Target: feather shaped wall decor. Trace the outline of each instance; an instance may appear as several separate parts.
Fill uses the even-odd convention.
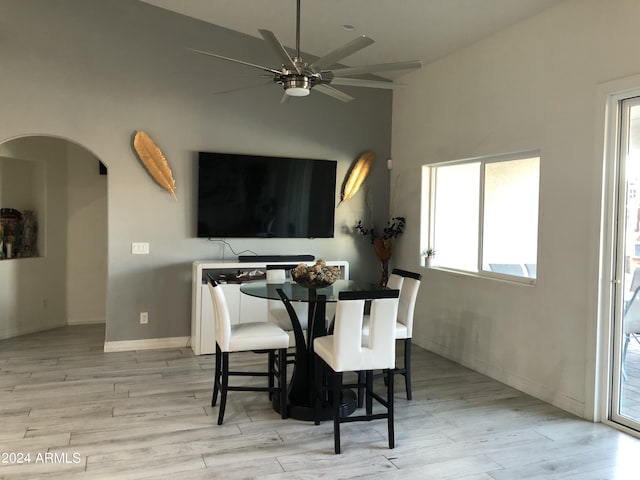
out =
[[[365,151],[354,164],[351,168],[342,188],[341,200],[338,206],[355,195],[358,191],[366,179],[369,173],[375,159],[375,153],[372,151]]]
[[[173,177],[171,169],[166,159],[161,151],[149,136],[144,131],[140,130],[135,133],[133,144],[135,150],[140,160],[153,179],[163,188],[171,193],[177,201],[176,192],[175,181]]]

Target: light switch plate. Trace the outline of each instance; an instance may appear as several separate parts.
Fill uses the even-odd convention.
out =
[[[149,254],[149,243],[145,242],[133,242],[132,245],[132,254]]]

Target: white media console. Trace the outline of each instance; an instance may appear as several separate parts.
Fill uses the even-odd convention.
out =
[[[206,280],[206,274],[211,274],[216,280],[222,275],[234,275],[256,271],[266,272],[266,262],[251,262],[195,261],[192,266],[192,301],[191,324],[191,347],[195,355],[210,354],[215,353],[215,318]],[[267,321],[267,300],[241,294],[240,289],[241,283],[227,283],[220,285],[223,289],[230,313],[232,324],[247,322]],[[342,279],[349,279],[349,264],[345,261],[327,261],[327,265],[340,267]],[[288,261],[277,262],[267,262],[271,265],[281,264],[286,265],[301,263]],[[309,265],[313,265],[315,261],[304,261]]]

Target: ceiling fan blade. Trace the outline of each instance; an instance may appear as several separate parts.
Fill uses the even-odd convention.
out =
[[[240,60],[200,50],[196,49],[189,48],[187,49],[191,51],[200,54],[216,58],[221,59],[240,64],[256,68],[276,74],[281,74],[282,72],[278,70],[263,66]]]
[[[291,98],[292,97],[285,92],[284,91],[282,98],[281,96],[280,104],[284,104],[289,102]]]
[[[363,35],[344,45],[336,49],[317,60],[310,65],[309,69],[316,72],[336,64],[340,60],[374,43],[374,40]]]
[[[221,90],[213,92],[215,94],[224,94],[251,89],[273,84],[272,80],[267,82],[265,82],[258,84],[239,87],[223,90]]]
[[[418,60],[409,61],[367,65],[341,68],[331,71],[337,76],[350,76],[384,71],[395,70],[421,68],[422,66],[422,62]]]
[[[313,87],[313,91],[317,91],[337,99],[344,102],[349,102],[355,99],[347,94],[339,90],[324,84],[320,84]]]
[[[371,80],[356,79],[350,78],[334,77],[330,82],[331,84],[347,86],[362,87],[378,88],[387,89],[393,89],[398,86],[401,86],[402,84],[391,82]]]
[[[298,67],[295,64],[293,60],[282,44],[280,43],[274,33],[268,30],[262,29],[257,30],[262,35],[263,39],[269,43],[273,49],[280,57],[283,62],[283,65],[289,69],[294,70],[299,74],[302,73]]]

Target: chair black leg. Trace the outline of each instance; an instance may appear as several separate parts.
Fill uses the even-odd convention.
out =
[[[334,432],[334,449],[336,454],[341,454],[340,441],[340,400],[343,372],[333,372],[333,389],[332,393],[333,397],[333,410]]]
[[[387,388],[387,414],[388,426],[389,448],[392,449],[395,447],[394,420],[394,369],[388,369],[387,372],[388,377]]]
[[[364,404],[364,400],[365,390],[364,386],[363,386],[365,382],[365,372],[363,371],[358,371],[357,376],[358,374],[357,384],[358,382],[357,404],[357,408],[362,408]]]
[[[269,386],[268,396],[269,400],[272,400],[275,383],[275,376],[274,372],[275,360],[275,350],[269,350],[268,353],[268,388]]]
[[[221,395],[221,399],[218,418],[218,425],[222,425],[226,405],[228,385],[229,369],[229,352],[222,352],[222,374]]]
[[[373,371],[369,370],[371,371],[366,371],[366,415],[372,415],[373,411],[373,399],[372,395],[373,389]]]
[[[214,407],[216,403],[219,389],[221,368],[221,350],[216,342],[215,365],[214,382],[211,406]]]
[[[404,375],[405,379],[405,383],[407,400],[412,400],[411,379],[411,358],[410,360],[411,352],[411,338],[405,339],[404,352],[404,361],[405,371]]]
[[[279,388],[280,398],[281,418],[284,419],[288,418],[287,391],[287,349],[280,349],[278,354],[279,364],[278,370],[279,374]]]
[[[314,424],[319,426],[321,418],[320,419],[322,396],[322,361],[319,356],[315,358],[314,375],[314,389],[312,393],[313,397],[314,405]]]

